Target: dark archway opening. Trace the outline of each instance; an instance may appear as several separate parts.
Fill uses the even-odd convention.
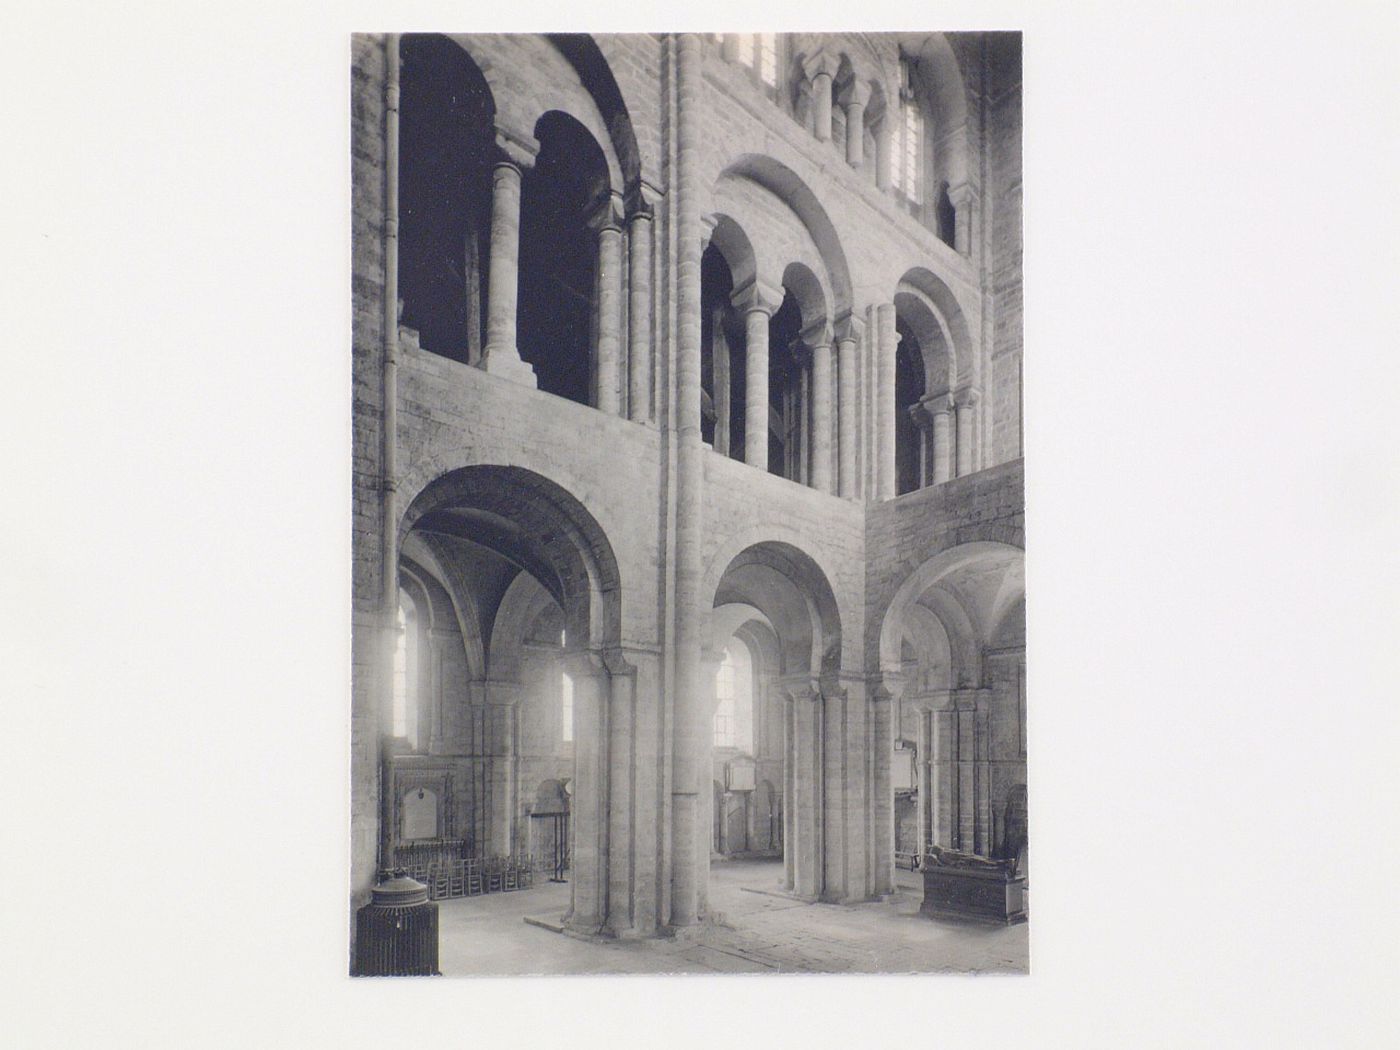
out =
[[[899,339],[896,354],[895,392],[896,400],[896,492],[900,495],[917,490],[925,484],[924,441],[923,425],[917,414],[922,411],[919,404],[926,392],[924,359],[918,339],[901,318],[896,318],[896,329]]]
[[[770,411],[769,472],[794,481],[803,481],[803,415],[806,400],[803,396],[800,333],[802,325],[801,312],[796,296],[788,290],[781,305],[769,321],[769,389]]]
[[[702,440],[723,455],[742,460],[744,456],[746,398],[745,375],[746,343],[743,318],[732,304],[734,282],[731,269],[716,246],[710,245],[702,256],[701,292],[702,346],[701,375],[702,399]]]
[[[941,183],[935,202],[936,233],[939,238],[950,247],[955,247],[956,231],[956,209],[950,197],[948,182]]]
[[[534,368],[539,389],[582,404],[592,404],[592,348],[596,323],[596,273],[597,235],[588,224],[609,191],[608,167],[601,147],[577,119],[553,110],[541,117],[534,131],[540,147],[534,167],[525,174],[522,186],[517,335],[520,356]]]
[[[428,350],[465,363],[475,363],[481,352],[484,329],[495,105],[483,75],[463,49],[447,38],[436,34],[405,34],[401,40],[399,283],[404,324],[419,331],[420,345]]]

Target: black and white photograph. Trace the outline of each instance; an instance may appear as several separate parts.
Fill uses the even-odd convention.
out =
[[[0,284],[0,700],[0,1046],[22,1050],[231,1050],[420,1047],[714,1050],[738,1043],[817,1050],[882,1046],[1276,1050],[1399,1046],[1400,582],[1400,17],[1380,0],[1116,4],[1014,0],[785,0],[609,5],[153,0],[137,5],[11,3],[0,16],[0,198],[7,206]]]
[[[1020,38],[1016,33],[356,35],[353,54],[355,652],[352,795],[355,974],[1026,972],[1029,887],[1021,365]]]

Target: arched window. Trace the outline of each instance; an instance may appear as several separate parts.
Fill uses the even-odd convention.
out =
[[[776,89],[778,84],[779,48],[777,34],[767,33],[763,34],[737,34],[736,45],[734,55],[738,62],[752,70],[759,80],[769,89]]]
[[[573,680],[566,672],[561,675],[561,711],[562,741],[567,742],[573,741],[574,718],[573,713]]]
[[[566,672],[561,672],[560,699],[561,723],[561,739],[565,742],[572,742],[574,738],[574,725],[573,706],[574,684],[570,675]],[[561,630],[560,635],[560,645],[562,650],[566,643],[566,632]]]
[[[716,693],[717,703],[714,721],[714,747],[735,748],[744,753],[751,753],[753,746],[752,659],[746,645],[737,644],[728,647],[716,673]]]
[[[910,65],[906,60],[901,62],[901,84],[898,123],[895,134],[891,136],[891,162],[892,184],[905,198],[915,204],[923,203],[923,182],[922,158],[924,145],[924,119],[912,86]]]
[[[416,608],[407,594],[400,592],[400,601],[396,621],[396,641],[393,665],[393,694],[391,730],[392,737],[406,739],[411,747],[417,748],[418,727],[417,706],[418,644],[418,618]]]

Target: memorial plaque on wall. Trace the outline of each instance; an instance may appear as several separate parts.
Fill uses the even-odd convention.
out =
[[[403,804],[403,840],[431,839],[438,836],[438,795],[430,789],[417,789],[406,794]]]

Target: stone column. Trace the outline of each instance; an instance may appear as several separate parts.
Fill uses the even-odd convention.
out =
[[[731,418],[730,392],[731,388],[731,361],[729,348],[723,326],[724,309],[722,304],[716,304],[711,319],[711,331],[710,350],[712,365],[713,400],[715,415],[713,448],[716,452],[727,457],[730,452]]]
[[[657,194],[643,183],[639,203],[635,205],[629,221],[629,315],[628,319],[629,347],[629,419],[639,422],[652,421],[652,286],[653,206]]]
[[[832,133],[832,74],[824,69],[817,71],[813,78],[813,109],[815,120],[814,134],[819,141],[830,141]]]
[[[497,143],[503,153],[494,166],[490,250],[488,277],[487,343],[483,355],[483,366],[486,371],[532,387],[536,385],[534,369],[520,358],[517,343],[518,262],[521,215],[520,211],[522,168],[531,166],[539,146],[531,139],[527,141],[497,130]]]
[[[607,913],[607,866],[608,816],[606,710],[610,699],[609,680],[601,654],[586,649],[567,653],[561,663],[573,682],[574,742],[574,779],[570,810],[572,853],[572,902],[567,921],[570,928],[583,933],[597,933],[602,926]]]
[[[936,702],[930,714],[932,738],[932,777],[936,786],[931,808],[933,825],[932,841],[942,846],[953,848],[958,847],[957,830],[957,713],[951,694],[943,693]]]
[[[932,398],[925,398],[922,402],[932,422],[930,437],[932,457],[932,482],[937,485],[952,478],[952,437],[950,423],[950,416],[954,408],[947,394]]]
[[[973,213],[975,209],[976,194],[970,182],[964,182],[949,187],[948,194],[955,211],[954,236],[954,249],[964,255],[971,255],[973,240]]]
[[[823,322],[819,327],[803,333],[803,339],[811,346],[812,360],[812,429],[811,486],[827,494],[833,493],[832,467],[832,336],[830,327]]]
[[[609,690],[607,716],[607,854],[606,869],[608,890],[605,927],[612,936],[626,936],[636,928],[637,917],[634,905],[634,843],[636,812],[634,781],[638,668],[626,659],[621,649],[607,649],[601,655],[608,674]]]
[[[859,320],[848,315],[837,325],[838,353],[837,369],[838,403],[838,458],[839,494],[842,498],[854,499],[857,493],[856,446],[857,438],[857,341]]]
[[[893,115],[887,102],[884,114],[876,130],[876,185],[881,192],[889,192],[892,188]]]
[[[698,912],[696,833],[700,781],[698,727],[700,710],[700,578],[702,573],[703,475],[700,417],[701,254],[702,250],[699,203],[703,190],[700,171],[701,129],[701,43],[697,34],[687,33],[675,36],[677,92],[676,219],[677,228],[676,439],[677,446],[675,567],[675,688],[672,715],[672,797],[671,924],[676,927],[696,924]]]
[[[784,863],[784,888],[790,892],[796,892],[796,855],[794,829],[796,785],[796,726],[795,715],[796,703],[791,692],[786,689],[778,689],[782,705],[783,737],[782,835]]]
[[[727,62],[738,62],[741,42],[741,35],[736,33],[723,34],[721,45],[721,55]]]
[[[516,805],[517,702],[520,696],[520,686],[518,682],[488,679],[484,684],[484,746],[481,751],[487,756],[490,787],[490,801],[487,842],[483,844],[489,856],[507,856],[513,854]]]
[[[823,860],[825,849],[823,830],[823,815],[826,786],[823,739],[824,731],[822,696],[819,685],[809,677],[799,675],[786,678],[781,683],[792,704],[791,773],[786,778],[792,791],[784,803],[791,810],[788,825],[790,835],[785,841],[785,850],[791,858],[793,893],[815,901],[825,890]]]
[[[745,318],[746,344],[745,352],[746,372],[745,462],[761,470],[768,470],[769,442],[769,391],[768,387],[769,359],[768,346],[769,320],[782,301],[782,293],[755,279],[733,293],[732,302]]]
[[[620,371],[622,311],[622,209],[620,196],[612,193],[602,204],[590,223],[598,237],[597,281],[598,295],[598,326],[595,353],[597,383],[595,406],[606,414],[619,415],[621,406]]]
[[[966,476],[974,471],[974,453],[976,406],[979,398],[977,390],[969,389],[958,393],[956,400],[956,414],[957,448],[956,452],[957,476]]]
[[[923,853],[927,844],[933,840],[934,786],[932,755],[933,742],[932,711],[921,703],[918,713],[919,723],[917,781],[919,794],[918,839],[916,846],[919,853]]]
[[[877,314],[877,490],[877,499],[882,501],[894,498],[896,494],[895,422],[896,418],[895,389],[895,371],[897,338],[895,320],[895,306],[891,303],[878,305]]]
[[[894,815],[891,767],[894,742],[893,717],[894,703],[904,691],[905,683],[903,676],[895,673],[885,673],[876,677],[867,691],[870,703],[872,740],[869,748],[875,759],[872,778],[872,884],[869,890],[873,896],[892,893],[894,885]]]
[[[864,115],[870,92],[868,84],[852,78],[843,92],[841,100],[846,114],[846,156],[848,163],[857,168],[862,166],[864,159]]]
[[[700,813],[709,813],[709,819],[698,820],[696,830],[696,847],[698,914],[702,917],[709,915],[708,880],[716,822],[721,818],[714,808],[713,780],[714,750],[714,722],[717,706],[717,672],[723,655],[703,650],[699,664],[700,690],[699,720],[697,750],[703,799],[698,806]]]

